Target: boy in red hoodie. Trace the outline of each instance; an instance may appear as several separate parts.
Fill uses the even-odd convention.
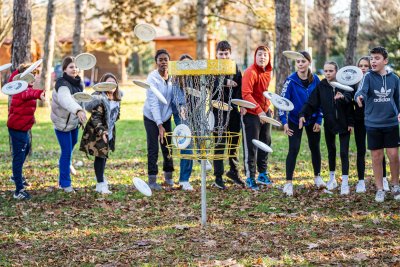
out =
[[[264,46],[260,46],[255,50],[254,63],[245,71],[242,82],[242,98],[257,105],[254,109],[248,109],[243,112],[244,114],[242,121],[243,132],[244,154],[245,171],[246,175],[246,186],[254,190],[260,190],[255,180],[256,168],[256,163],[259,174],[257,181],[260,184],[268,185],[272,183],[269,178],[267,170],[267,165],[268,153],[256,148],[252,143],[252,139],[256,139],[270,146],[271,144],[271,129],[270,124],[266,123],[260,119],[260,116],[270,116],[273,112],[269,109],[270,101],[263,96],[263,92],[267,91],[271,78],[271,73],[272,69],[270,51],[268,47]]]
[[[45,100],[44,91],[33,89],[33,85],[29,84],[28,89],[25,91],[12,96],[9,112],[7,124],[12,143],[12,168],[13,174],[12,178],[15,182],[16,190],[13,196],[16,199],[24,200],[25,199],[30,199],[29,193],[25,191],[24,186],[25,181],[23,180],[22,171],[23,165],[30,149],[29,135],[28,132],[32,127],[35,122],[34,113],[36,109],[36,100],[38,99]],[[10,83],[16,75],[23,72],[30,65],[22,64],[12,74],[9,80]]]

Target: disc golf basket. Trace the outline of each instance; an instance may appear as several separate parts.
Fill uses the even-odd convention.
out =
[[[236,66],[233,60],[187,60],[183,61],[169,61],[169,74],[171,75],[173,84],[173,90],[183,90],[180,95],[185,99],[174,99],[178,102],[184,103],[178,107],[179,112],[179,116],[183,124],[187,125],[191,131],[190,135],[181,135],[170,132],[166,133],[166,136],[171,138],[172,142],[167,144],[171,156],[182,159],[197,160],[201,160],[201,205],[202,209],[201,224],[205,227],[207,218],[206,213],[206,160],[223,160],[230,157],[229,151],[234,150],[238,153],[241,134],[227,131],[227,127],[229,120],[229,114],[231,110],[231,103],[232,87],[224,87],[224,80],[227,75],[232,79],[232,75],[236,73]],[[177,145],[181,140],[190,138],[190,144],[186,147],[182,148]],[[224,90],[229,90],[228,98],[224,100]],[[175,91],[174,96],[175,98],[180,94]],[[236,139],[240,139],[236,144],[232,141]],[[227,114],[224,115],[224,109]]]

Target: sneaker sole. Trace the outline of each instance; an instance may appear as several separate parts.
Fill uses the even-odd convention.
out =
[[[213,186],[219,188],[217,189],[225,190],[226,188],[227,187],[222,187],[219,185],[215,183],[214,182]]]

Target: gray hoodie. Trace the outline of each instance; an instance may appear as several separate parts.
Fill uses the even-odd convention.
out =
[[[399,77],[395,74],[390,72],[384,75],[381,75],[371,70],[365,74],[354,97],[356,100],[359,95],[363,96],[364,106],[365,104],[365,126],[375,128],[380,128],[398,126],[399,124],[397,117],[400,110],[399,101],[400,93],[399,95],[400,86]]]

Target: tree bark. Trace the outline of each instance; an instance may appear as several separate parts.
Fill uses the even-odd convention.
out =
[[[75,0],[75,21],[73,37],[73,47],[72,52],[74,56],[75,56],[83,52],[84,46],[84,26],[85,20],[84,13],[86,9],[87,0]]]
[[[55,15],[54,17],[55,9],[55,0],[49,0],[47,9],[46,26],[45,33],[44,50],[44,54],[42,67],[41,78],[41,88],[44,88],[46,93],[46,101],[40,101],[39,104],[41,107],[49,105],[51,85],[51,79],[53,59],[54,55],[55,39]]]
[[[197,59],[206,59],[208,58],[207,49],[207,21],[208,23],[207,14],[207,10],[208,0],[197,0],[197,24],[196,22],[197,30],[197,42],[196,53]]]
[[[15,69],[22,63],[31,61],[31,27],[32,23],[31,10],[31,0],[14,0],[13,9],[13,28],[12,51],[12,68]]]
[[[349,29],[347,37],[347,45],[345,53],[345,65],[354,65],[355,63],[355,59],[357,44],[357,36],[358,28],[360,17],[359,0],[353,0],[351,1],[350,18]]]
[[[288,61],[285,57],[282,52],[286,50],[291,50],[291,31],[290,8],[290,0],[275,0],[276,12],[275,22],[276,40],[275,57],[275,61],[276,87],[276,93],[280,94],[284,83],[286,79],[290,73],[290,67]]]
[[[8,35],[12,28],[12,17],[10,14],[5,20],[3,15],[4,11],[3,8],[4,2],[3,0],[0,0],[0,46],[1,46]]]
[[[328,57],[329,53],[329,42],[328,44],[329,36],[329,31],[331,23],[330,20],[330,12],[329,12],[331,4],[331,0],[316,0],[316,5],[315,10],[317,18],[318,18],[318,22],[315,29],[317,42],[319,46],[318,47],[317,60],[316,64],[318,69],[322,68]]]

